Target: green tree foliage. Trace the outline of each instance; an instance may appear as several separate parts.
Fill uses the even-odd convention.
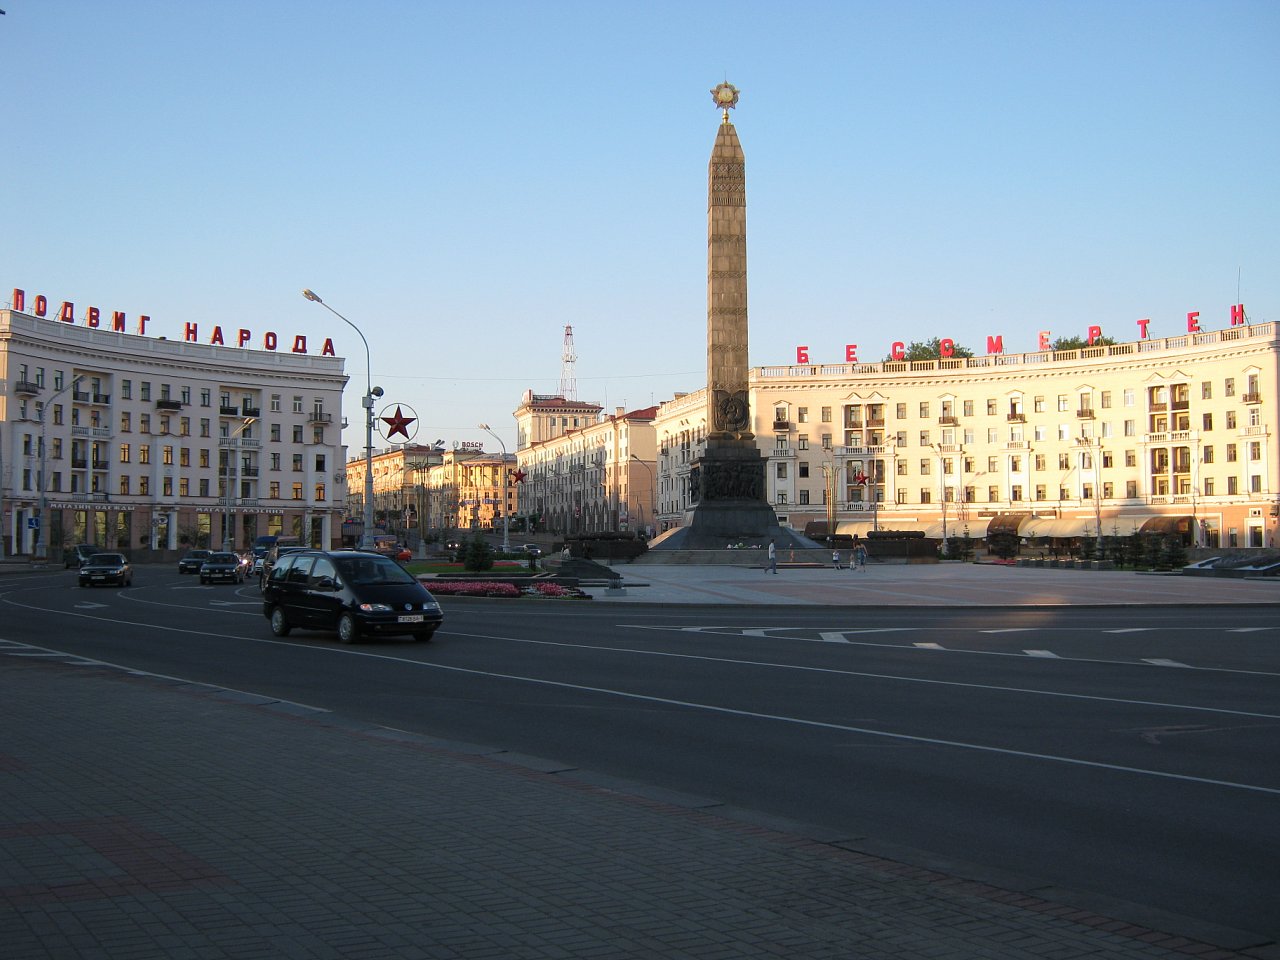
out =
[[[1051,351],[1060,352],[1084,349],[1091,346],[1099,346],[1114,345],[1118,342],[1113,338],[1104,336],[1095,339],[1092,345],[1088,343],[1087,338],[1076,336],[1060,337],[1054,340],[1051,345]]]
[[[490,570],[494,565],[494,554],[492,548],[478,535],[468,542],[465,548],[463,563],[464,569],[470,572],[478,572]]]
[[[1002,530],[988,535],[988,545],[990,550],[1002,559],[1012,559],[1019,551],[1020,541],[1018,536],[1014,531]]]
[[[941,338],[935,337],[925,342],[912,342],[906,347],[903,359],[911,361],[937,360],[941,358]],[[954,344],[952,358],[968,358],[974,355],[972,350],[959,344]],[[884,360],[889,361],[896,359],[891,356],[886,356]]]

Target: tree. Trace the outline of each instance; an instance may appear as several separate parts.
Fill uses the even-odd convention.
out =
[[[1118,342],[1113,338],[1104,336],[1096,338],[1091,345],[1086,338],[1077,336],[1059,337],[1051,343],[1051,351],[1060,352],[1084,349],[1091,346],[1100,346],[1113,345]]]
[[[470,572],[477,572],[491,570],[494,565],[494,554],[490,545],[477,535],[467,543],[463,561],[464,569]]]
[[[1020,541],[1018,535],[1014,532],[1007,530],[1000,530],[994,533],[989,533],[987,538],[989,550],[1002,559],[1010,559],[1019,553]]]
[[[906,347],[903,359],[909,361],[937,360],[941,358],[941,338],[935,337],[925,342],[912,342]],[[957,358],[968,358],[974,355],[972,350],[954,343],[952,357]],[[889,361],[896,359],[888,355],[884,360]]]

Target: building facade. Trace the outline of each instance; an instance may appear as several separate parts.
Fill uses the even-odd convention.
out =
[[[656,475],[654,421],[658,407],[629,411],[619,406],[612,415],[602,416],[600,405],[527,394],[515,412],[519,442],[517,453],[523,477],[521,497],[524,514],[532,520],[537,530],[566,536],[606,532],[654,533],[656,521],[654,512]]]
[[[172,550],[195,545],[246,548],[256,536],[284,533],[321,546],[336,543],[346,494],[339,411],[346,379],[342,358],[232,347],[140,335],[7,309],[0,311],[0,431],[0,476],[5,554],[34,556],[38,548],[57,558],[62,545],[82,542],[125,550]]]
[[[1147,530],[1182,533],[1188,542],[1207,547],[1267,547],[1280,540],[1280,459],[1276,448],[1280,338],[1275,323],[1262,323],[1076,350],[917,361],[764,367],[751,370],[752,427],[767,464],[768,497],[781,521],[797,528],[858,534],[877,529],[922,530],[929,536],[984,536],[993,525],[1026,537],[1073,538],[1118,535]],[[662,404],[655,423],[658,448],[659,526],[678,526],[689,508],[689,466],[705,444],[705,398],[700,391]]]

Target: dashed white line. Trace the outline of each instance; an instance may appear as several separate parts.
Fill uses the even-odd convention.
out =
[[[1169,659],[1159,658],[1143,658],[1143,662],[1158,666],[1177,667],[1191,669],[1187,664]]]
[[[1060,659],[1059,655],[1048,650],[1035,650],[1029,649],[1023,651],[1026,655],[1035,657]]]

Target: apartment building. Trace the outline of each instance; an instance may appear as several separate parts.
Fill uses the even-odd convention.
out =
[[[36,556],[37,547],[58,558],[62,545],[83,542],[125,550],[174,550],[190,545],[247,547],[259,535],[286,534],[323,546],[337,542],[346,490],[340,411],[345,378],[342,358],[135,334],[62,315],[58,320],[5,308],[0,311],[0,498],[3,502],[3,548],[6,555]]]
[[[536,518],[537,529],[564,535],[603,532],[630,532],[650,534],[655,530],[655,446],[653,425],[657,406],[630,411],[618,406],[612,415],[603,415],[601,406],[554,396],[541,396],[527,392],[514,414],[517,424],[519,466],[524,475],[521,494],[524,514]]]
[[[1181,533],[1188,542],[1210,547],[1271,547],[1280,537],[1280,468],[1276,446],[1280,337],[1273,322],[1074,350],[917,361],[760,367],[750,371],[752,427],[767,464],[768,497],[781,521],[795,528],[861,533],[877,529],[922,530],[928,535],[984,537],[991,528],[1015,529],[1021,536],[1073,538],[1157,530]],[[705,445],[705,393],[700,390],[660,405],[655,422],[658,457],[658,521],[663,530],[680,524],[689,506],[689,470]]]

